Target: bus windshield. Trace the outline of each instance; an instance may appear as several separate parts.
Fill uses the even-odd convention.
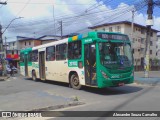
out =
[[[130,44],[126,43],[120,43],[104,42],[106,43],[102,42],[104,43],[99,43],[99,47],[100,59],[102,65],[108,68],[115,69],[122,69],[127,67],[131,67],[132,63],[132,55],[131,48]]]

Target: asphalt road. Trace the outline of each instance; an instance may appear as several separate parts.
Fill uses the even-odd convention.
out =
[[[81,90],[75,90],[68,87],[68,84],[61,83],[49,81],[45,83],[41,82],[35,82],[29,79],[25,79],[23,76],[19,76],[9,78],[8,80],[0,82],[0,110],[3,111],[5,110],[9,111],[14,110],[18,111],[33,110],[48,110],[53,111],[51,110],[70,111],[160,111],[160,85],[153,85],[155,86],[150,85],[132,84],[120,87],[109,88],[101,89],[85,87]],[[67,119],[109,119],[114,120],[118,118],[113,117],[109,118],[99,117],[94,118],[91,117],[87,118],[64,118]],[[158,120],[159,118],[154,118],[144,117],[142,118],[134,118],[137,119],[145,119],[143,120],[149,119]],[[61,117],[57,118],[41,118],[44,119],[64,119]],[[127,119],[123,117],[118,119]],[[128,118],[133,120],[133,118]]]

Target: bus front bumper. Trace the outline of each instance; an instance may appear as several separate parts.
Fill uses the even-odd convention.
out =
[[[99,88],[110,87],[115,87],[122,86],[126,84],[130,84],[134,82],[134,78],[135,77],[131,76],[130,77],[118,79],[102,79],[101,84],[98,85]]]

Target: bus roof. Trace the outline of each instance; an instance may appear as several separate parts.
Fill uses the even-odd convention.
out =
[[[87,33],[89,34],[80,34],[69,38],[68,41],[71,42],[78,40],[80,40],[84,38],[99,38],[98,35],[99,34],[111,34],[122,35],[127,36],[127,35],[122,33],[116,32],[105,32],[101,31],[103,32],[97,31],[99,32],[93,31],[89,32]]]
[[[64,43],[67,43],[68,39],[69,38],[67,38],[57,41],[52,42],[45,44],[37,46],[32,48],[32,50],[36,50],[42,48],[48,47],[49,46],[56,45]]]

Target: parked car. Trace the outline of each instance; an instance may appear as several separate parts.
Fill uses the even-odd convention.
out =
[[[12,71],[11,70],[10,65],[6,65],[6,70],[8,74]],[[15,74],[16,72],[17,74],[17,69],[14,65],[13,68],[12,68]]]

